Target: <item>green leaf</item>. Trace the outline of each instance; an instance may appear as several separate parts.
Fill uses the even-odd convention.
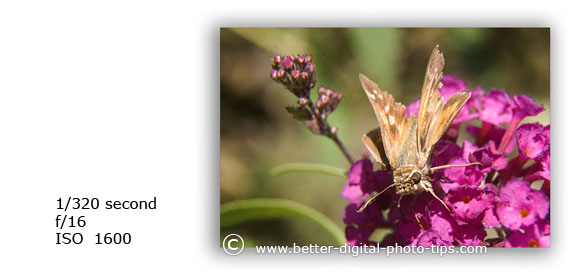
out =
[[[312,172],[325,174],[338,176],[347,179],[347,170],[342,168],[330,166],[329,165],[314,163],[288,163],[275,167],[270,170],[271,175],[274,176],[287,173],[300,172]]]
[[[250,199],[248,200],[239,200],[225,203],[220,206],[220,223],[221,229],[232,227],[246,222],[263,220],[285,218],[304,218],[316,223],[327,231],[333,238],[338,245],[343,245],[346,241],[344,234],[340,227],[322,213],[310,207],[294,201],[282,199]]]

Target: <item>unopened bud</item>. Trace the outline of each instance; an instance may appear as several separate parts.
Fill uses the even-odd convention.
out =
[[[282,57],[279,55],[275,55],[273,59],[274,62],[279,63],[282,61]]]
[[[315,67],[314,63],[308,63],[306,67],[306,70],[312,73],[314,72]]]
[[[306,57],[301,56],[297,56],[297,61],[300,63],[304,63],[306,59],[304,58]]]
[[[291,56],[287,56],[283,59],[282,63],[284,67],[284,68],[288,68],[292,67],[293,64],[293,60]]]
[[[277,77],[281,78],[282,77],[284,76],[285,72],[283,69],[278,69],[277,72]]]

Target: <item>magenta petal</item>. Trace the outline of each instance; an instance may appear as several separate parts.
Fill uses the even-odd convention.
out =
[[[350,169],[349,173],[348,174],[349,182],[355,184],[357,184],[369,181],[371,179],[373,172],[373,168],[372,163],[370,160],[366,159],[362,159],[354,163]]]
[[[479,111],[479,119],[482,121],[487,122],[491,124],[498,125],[509,123],[511,122],[513,116],[512,107],[512,101],[506,93],[506,92],[499,90],[492,90],[482,99],[482,107]]]
[[[518,212],[520,212],[518,210],[513,207],[509,205],[504,205],[497,208],[497,212],[499,219],[502,223],[502,225],[510,229],[515,230],[519,229],[522,224],[522,219]]]
[[[417,116],[418,114],[420,100],[419,99],[414,102],[408,105],[406,108],[405,114],[411,115],[413,116]]]
[[[427,231],[420,234],[420,235],[415,241],[412,245],[425,247],[440,246],[452,246],[452,244],[443,240],[440,235],[436,232],[432,231]]]
[[[479,186],[484,177],[483,173],[478,169],[477,165],[471,165],[473,166],[445,168],[444,175],[450,180],[461,185],[466,185],[475,186]],[[461,164],[468,164],[469,162],[461,158],[455,158],[448,163],[455,165]]]
[[[364,194],[360,185],[346,185],[342,191],[342,195],[345,199],[350,200],[358,200],[361,196],[365,195]]]
[[[347,226],[345,229],[345,235],[349,245],[352,246],[358,246],[369,245],[370,243],[369,238],[372,233],[368,230],[360,228],[357,228],[353,226]]]
[[[548,148],[550,144],[549,133],[544,134],[544,127],[538,123],[528,123],[520,126],[516,131],[515,136],[518,146],[518,150],[521,155],[526,158],[535,159],[541,157],[542,152]]]
[[[442,86],[439,90],[439,91],[445,98],[449,98],[450,97],[456,93],[464,91],[466,88],[466,82],[463,80],[457,78],[456,76],[452,75],[444,75],[441,81],[443,85]]]
[[[500,225],[500,223],[494,211],[494,209],[489,209],[484,212],[484,215],[482,219],[482,224],[487,228],[491,228],[496,227]]]
[[[521,117],[532,116],[534,116],[538,114],[543,111],[544,111],[544,109],[542,105],[538,105],[533,99],[525,95],[517,95],[513,97],[514,105],[513,110],[515,114]]]

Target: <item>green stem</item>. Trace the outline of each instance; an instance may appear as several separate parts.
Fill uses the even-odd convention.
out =
[[[291,217],[297,217],[306,219],[314,222],[323,228],[335,240],[335,244],[343,245],[346,241],[343,230],[335,223],[323,214],[316,210],[310,207],[294,201],[279,199],[251,199],[247,200],[241,200],[225,203],[220,206],[220,225],[221,229],[231,227],[246,222]]]
[[[298,172],[310,172],[321,173],[330,175],[334,175],[343,178],[347,179],[347,170],[342,168],[335,167],[323,164],[311,163],[288,163],[272,168],[269,172],[274,176],[287,173]]]

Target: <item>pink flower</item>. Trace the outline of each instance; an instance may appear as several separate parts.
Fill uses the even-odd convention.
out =
[[[479,219],[477,219],[466,224],[458,227],[454,234],[454,237],[458,244],[464,246],[477,246],[481,245],[487,234],[482,224]]]
[[[524,232],[518,231],[514,231],[509,234],[506,239],[504,246],[507,247],[550,247],[550,223],[541,220],[529,226],[522,227]]]
[[[482,99],[482,107],[479,111],[479,119],[482,121],[487,122],[494,125],[500,125],[508,123],[512,120],[513,113],[512,110],[513,103],[507,94],[507,93],[501,90],[492,90]]]
[[[499,171],[505,168],[507,164],[506,156],[497,151],[495,143],[493,141],[489,141],[486,145],[481,148],[471,151],[467,157],[470,162],[478,162],[482,163],[481,170],[484,173],[489,172],[493,170]],[[470,143],[467,141],[465,141],[465,146]],[[466,159],[466,155],[462,156]]]
[[[348,173],[348,178],[349,180],[342,192],[342,196],[347,199],[353,201],[357,200],[366,193],[362,190],[362,185],[365,184],[372,183],[374,179],[373,172],[373,166],[371,161],[367,159],[363,159],[353,164]]]
[[[521,125],[516,131],[515,136],[516,142],[517,140],[519,154],[525,158],[535,159],[539,158],[542,159],[542,153],[548,148],[550,143],[549,136],[550,131],[548,126],[544,127],[538,123],[530,123]]]
[[[498,217],[503,226],[513,230],[517,230],[522,226],[527,226],[531,225],[537,221],[545,218],[548,213],[549,206],[549,202],[546,196],[540,191],[532,189],[525,180],[515,179],[510,181],[500,189],[500,194],[499,194],[501,202],[497,210]]]
[[[514,104],[512,109],[513,113],[512,119],[509,123],[508,127],[502,138],[501,142],[498,149],[501,152],[507,151],[507,149],[511,139],[521,120],[528,116],[534,116],[538,114],[544,110],[543,106],[537,105],[533,99],[527,96],[523,95],[514,96]]]
[[[490,142],[493,142],[495,148],[499,148],[499,146],[506,131],[507,130],[503,128],[486,122],[482,122],[482,128],[471,124],[466,127],[467,132],[476,138],[476,145],[483,146]],[[500,154],[504,153],[508,154],[512,152],[514,148],[514,143],[509,143],[505,149],[504,147],[504,152],[499,152]],[[495,149],[496,152],[500,150]]]
[[[477,165],[470,165],[472,166],[460,167],[453,167],[445,169],[444,176],[449,180],[460,185],[479,186],[483,179],[484,175],[480,170]],[[454,165],[462,164],[466,164],[470,163],[462,158],[455,158],[448,163]]]
[[[513,97],[514,104],[513,111],[515,116],[522,118],[529,116],[535,116],[545,110],[542,105],[538,105],[533,99],[525,95],[517,95]]]
[[[442,87],[440,87],[439,92],[444,96],[442,97],[448,98],[457,93],[460,92],[464,91],[466,88],[466,82],[463,80],[459,79],[454,75],[444,75],[441,81],[442,83]]]
[[[488,187],[483,189],[467,186],[461,186],[451,190],[446,196],[444,200],[449,205],[452,210],[452,214],[456,219],[459,224],[465,224],[482,216],[487,209],[492,209],[494,200],[496,194],[492,191],[492,187]]]

